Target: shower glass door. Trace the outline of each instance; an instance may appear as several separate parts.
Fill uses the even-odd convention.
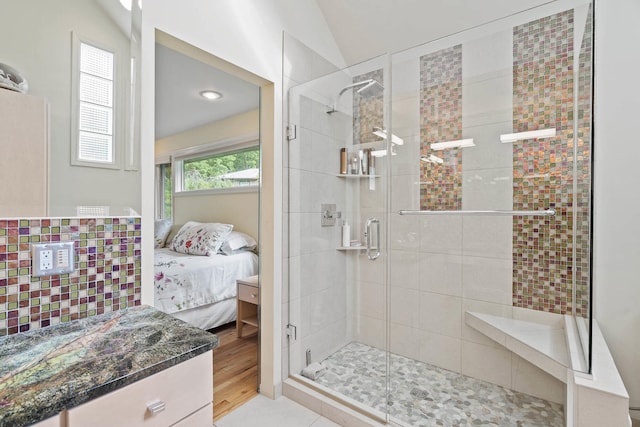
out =
[[[382,421],[386,421],[388,382],[387,261],[388,166],[390,158],[402,149],[401,142],[388,133],[388,57],[384,56],[292,86],[288,92],[288,109],[289,140],[286,148],[288,188],[288,314],[289,318],[288,371],[290,377]]]
[[[589,372],[590,285],[590,253],[592,8],[591,1],[552,2],[392,55],[392,132],[405,141],[391,165],[389,320],[390,324],[389,419],[411,427],[441,425],[564,426],[565,368]],[[565,351],[565,329],[575,329],[581,336],[584,356],[569,360]],[[546,366],[530,356],[533,350],[555,362]]]

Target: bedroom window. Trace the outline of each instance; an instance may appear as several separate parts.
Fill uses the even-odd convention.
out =
[[[260,178],[260,151],[257,138],[254,137],[233,143],[229,141],[210,145],[193,152],[174,153],[175,192],[180,193],[234,191],[257,191]]]
[[[172,170],[171,163],[162,163],[156,165],[156,219],[172,219],[172,204],[173,200],[172,183]]]
[[[74,34],[73,41],[74,62],[72,107],[73,113],[74,150],[72,156],[72,164],[76,165],[113,168],[118,168],[115,154],[115,56],[114,52],[83,40]]]
[[[184,180],[183,191],[187,191],[207,189],[217,189],[244,186],[253,186],[257,185],[259,177],[259,151],[257,147],[200,158],[185,160],[183,164],[183,178]]]

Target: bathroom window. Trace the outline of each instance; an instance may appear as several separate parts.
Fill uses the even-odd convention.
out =
[[[74,147],[72,161],[74,165],[117,168],[115,143],[116,125],[115,94],[116,80],[115,55],[113,51],[84,40],[74,34],[73,41],[74,62],[73,85],[74,92],[72,102],[73,116]]]
[[[179,152],[174,154],[175,193],[214,192],[228,192],[257,191],[260,177],[260,152],[257,138],[251,137],[233,141],[229,140],[204,146],[194,151]]]

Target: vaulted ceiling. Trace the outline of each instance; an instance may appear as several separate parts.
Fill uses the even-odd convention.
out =
[[[555,2],[546,0],[368,0],[316,0],[340,49],[347,64],[351,65],[385,53],[393,53],[504,17],[543,4]]]
[[[449,35],[530,8],[556,0],[342,0],[316,0],[347,64],[355,64],[384,53],[392,53]],[[161,138],[256,108],[259,101],[257,87],[163,46],[159,46],[156,51],[156,138]],[[224,97],[217,102],[208,102],[198,96],[199,90],[212,89],[223,93]]]

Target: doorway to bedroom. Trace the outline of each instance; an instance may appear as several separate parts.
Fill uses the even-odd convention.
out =
[[[160,31],[156,31],[155,65],[155,208],[154,305],[159,309],[218,336],[220,345],[214,350],[214,421],[231,411],[257,394],[259,385],[259,309],[260,305],[259,246],[261,154],[260,135],[260,86],[248,80],[242,70],[210,54]]]

